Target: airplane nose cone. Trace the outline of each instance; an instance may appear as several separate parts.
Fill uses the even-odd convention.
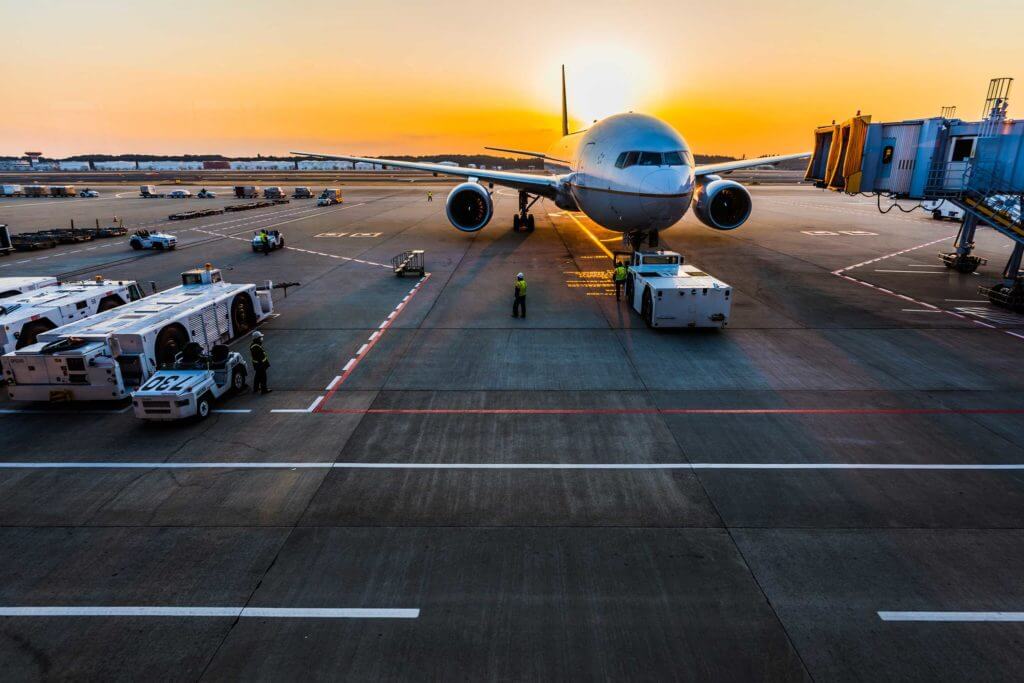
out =
[[[650,219],[660,223],[666,222],[673,223],[681,218],[688,205],[693,188],[693,181],[687,167],[658,169],[645,176],[640,186],[641,205]]]

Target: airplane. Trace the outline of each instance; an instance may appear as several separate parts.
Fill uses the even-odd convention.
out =
[[[547,153],[492,147],[486,149],[542,159],[547,175],[480,169],[444,164],[299,152],[292,154],[321,159],[361,162],[466,178],[466,182],[457,185],[446,198],[446,217],[457,230],[473,234],[486,226],[494,215],[491,190],[495,184],[518,190],[519,208],[513,219],[513,230],[533,231],[536,222],[529,209],[541,198],[552,200],[559,209],[581,212],[606,229],[622,233],[634,250],[646,243],[657,248],[659,232],[677,223],[692,205],[699,220],[715,230],[730,230],[740,227],[750,216],[753,200],[744,186],[718,175],[736,170],[810,157],[809,153],[764,157],[697,166],[686,140],[671,126],[653,116],[629,112],[603,118],[585,130],[569,133],[564,69],[562,65],[562,137]]]

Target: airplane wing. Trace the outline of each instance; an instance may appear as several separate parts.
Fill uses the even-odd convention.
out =
[[[567,164],[568,162],[564,160],[551,157],[544,153],[525,150],[521,150],[510,148],[506,148],[485,146],[484,149],[509,153],[525,156],[533,157],[541,159],[547,159]]]
[[[785,161],[810,158],[811,153],[800,153],[796,154],[749,159],[698,166],[695,170],[695,175],[699,176],[722,173],[767,164],[775,164]]]
[[[333,155],[299,152],[291,152],[297,155],[320,159],[361,162],[422,171],[459,177],[470,178],[506,186],[551,198],[556,196],[559,184],[558,178],[550,175],[541,175],[444,165],[435,163],[416,162],[375,158],[367,158],[343,155]]]

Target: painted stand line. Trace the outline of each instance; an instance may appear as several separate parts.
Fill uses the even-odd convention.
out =
[[[377,618],[400,619],[417,619],[420,613],[420,609],[390,608],[278,608],[254,607],[214,607],[192,606],[175,607],[161,606],[24,606],[0,607],[0,617],[201,617],[333,619],[362,619]]]

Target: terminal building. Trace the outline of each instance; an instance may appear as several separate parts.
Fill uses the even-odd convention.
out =
[[[814,151],[805,178],[821,187],[852,194],[863,193],[898,199],[951,203],[963,211],[963,220],[952,252],[941,256],[947,267],[966,273],[972,272],[985,261],[972,253],[977,226],[988,226],[1015,242],[1000,282],[978,288],[994,304],[1024,312],[1024,277],[1020,274],[1024,249],[1024,225],[1022,221],[1022,199],[1024,195],[1024,120],[1015,121],[1007,117],[1011,78],[1000,78],[991,80],[980,121],[966,121],[955,117],[955,107],[948,107],[937,117],[891,122],[871,122],[871,117],[858,115],[841,123],[816,128]]]

